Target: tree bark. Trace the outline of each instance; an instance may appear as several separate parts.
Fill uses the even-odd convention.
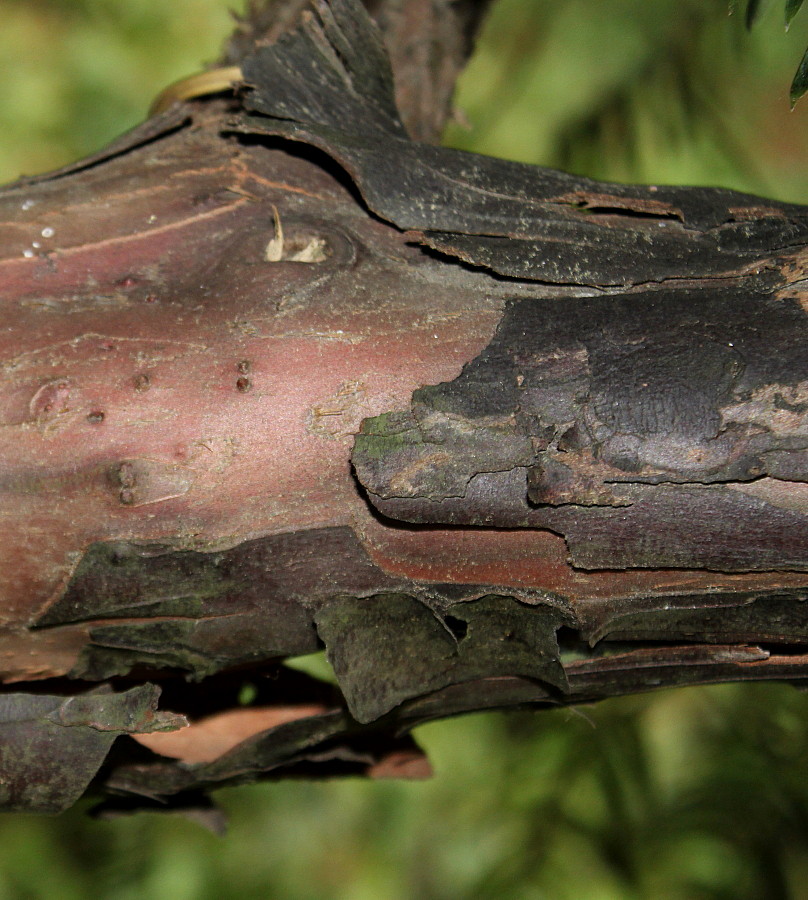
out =
[[[108,807],[205,805],[204,791],[221,784],[289,775],[423,775],[429,770],[408,733],[423,721],[478,709],[579,703],[662,686],[746,679],[804,680],[808,675],[808,351],[808,209],[722,190],[606,184],[412,141],[399,115],[381,35],[354,0],[331,0],[275,45],[260,45],[241,59],[246,86],[238,99],[210,98],[172,107],[89,160],[0,192],[0,271],[4,328],[0,337],[0,569],[3,807],[59,811],[90,790],[107,796]],[[325,646],[337,687],[282,665]],[[408,104],[413,131],[433,137],[446,100],[425,111],[421,89]]]

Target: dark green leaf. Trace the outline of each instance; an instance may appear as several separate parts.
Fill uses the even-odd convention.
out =
[[[745,19],[746,26],[749,30],[758,19],[763,7],[763,0],[748,0]]]
[[[792,20],[801,7],[804,0],[786,0],[785,7],[785,18],[786,28],[788,28]]]
[[[790,90],[790,99],[792,110],[796,103],[808,89],[808,49],[806,49],[795,75]]]

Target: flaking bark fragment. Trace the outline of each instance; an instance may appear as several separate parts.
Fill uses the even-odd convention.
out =
[[[808,385],[808,317],[800,303],[753,290],[717,288],[668,290],[600,298],[519,300],[510,305],[491,344],[453,381],[416,390],[410,410],[363,421],[353,452],[354,468],[372,503],[385,515],[413,523],[547,528],[566,536],[574,565],[589,569],[696,567],[725,571],[760,569],[805,569],[808,564],[808,505],[798,489],[808,473],[808,406],[802,400]],[[768,485],[794,482],[788,503]]]
[[[18,810],[56,813],[68,808],[82,795],[100,767],[117,736],[128,733],[175,729],[185,725],[183,717],[157,711],[158,687],[147,683],[121,693],[114,693],[109,689],[67,696],[27,693],[9,693],[0,695],[0,739],[3,749],[0,759],[0,811]]]
[[[723,592],[710,595],[668,595],[663,599],[647,599],[644,608],[614,612],[588,635],[591,645],[605,639],[612,641],[686,641],[725,644],[753,641],[785,645],[800,645],[808,642],[808,621],[805,604],[808,599],[808,588],[770,592]]]
[[[415,597],[402,594],[384,594],[365,598],[342,598],[332,601],[316,614],[317,627],[352,715],[362,724],[374,721],[401,704],[458,683],[502,675],[525,677],[543,682],[563,692],[569,686],[560,661],[555,633],[559,626],[572,620],[557,606],[527,606],[509,597],[491,595],[451,607],[444,620]]]

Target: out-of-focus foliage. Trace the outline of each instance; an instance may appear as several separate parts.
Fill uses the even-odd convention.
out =
[[[808,111],[803,104],[790,112],[787,86],[805,43],[795,24],[784,37],[781,6],[766,5],[754,30],[747,31],[741,16],[728,17],[725,0],[500,0],[489,22],[485,41],[462,79],[457,103],[470,129],[458,123],[448,129],[447,142],[454,146],[559,168],[608,180],[725,186],[790,201],[808,200]]]
[[[144,118],[152,99],[161,88],[172,81],[199,70],[202,64],[217,59],[222,42],[234,25],[227,8],[236,4],[228,0],[7,0],[0,0],[0,72],[3,78],[0,99],[0,184],[18,176],[47,170],[91,152]]]
[[[808,50],[806,50],[792,82],[790,92],[790,98],[792,109],[796,102],[808,89]],[[751,28],[758,18],[763,5],[761,0],[747,0],[746,21],[747,27]],[[803,0],[785,0],[785,9],[784,14],[786,30],[790,27],[791,21],[802,6]],[[730,0],[730,10],[732,13],[737,4],[737,0]]]
[[[0,900],[23,898],[192,900],[281,897],[296,900],[487,900],[681,900],[801,897],[808,886],[808,696],[786,686],[732,685],[616,700],[587,710],[476,716],[422,727],[419,736],[435,764],[436,778],[424,783],[376,782],[284,783],[227,790],[219,798],[231,816],[231,829],[222,841],[188,821],[146,815],[113,822],[94,822],[77,809],[56,820],[17,815],[0,818]],[[791,32],[783,39],[780,3],[765,5],[756,29],[747,34],[741,17],[727,18],[726,0],[500,0],[458,97],[471,129],[453,125],[446,136],[453,145],[616,180],[717,184],[808,203],[808,107],[788,113],[787,85],[801,47]],[[94,149],[143,116],[158,88],[215,58],[229,27],[225,0],[0,0],[0,69],[5,77],[0,99],[0,181],[57,165]]]
[[[803,0],[786,0],[785,5],[785,22],[787,29],[790,25],[792,20],[803,4]]]
[[[229,833],[220,840],[192,823],[147,814],[112,822],[94,822],[75,809],[56,821],[21,815],[0,819],[0,900],[59,897],[68,900],[218,900],[222,897],[306,900],[545,900],[770,900],[804,897],[808,876],[808,783],[805,760],[808,743],[808,696],[786,686],[726,686],[623,699],[586,710],[475,716],[425,726],[419,735],[437,767],[434,779],[424,782],[288,782],[226,790],[218,796],[231,817]]]

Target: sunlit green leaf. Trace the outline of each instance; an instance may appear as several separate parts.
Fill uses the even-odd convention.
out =
[[[806,49],[792,82],[790,93],[790,99],[792,110],[796,103],[808,89],[808,49]]]
[[[786,0],[785,7],[785,18],[786,28],[788,28],[792,20],[801,7],[804,0]]]

